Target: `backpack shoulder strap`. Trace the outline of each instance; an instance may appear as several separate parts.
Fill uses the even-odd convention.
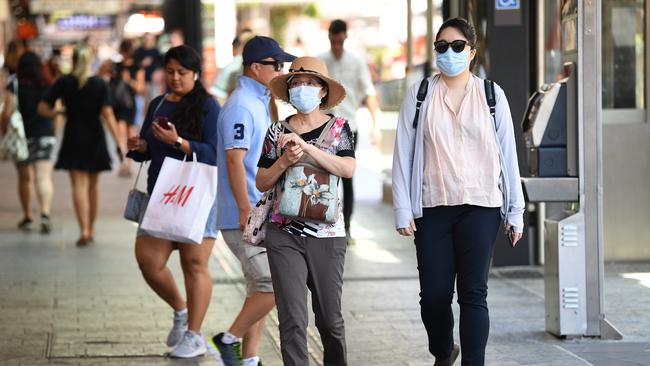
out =
[[[428,79],[425,77],[421,82],[418,89],[416,106],[416,110],[413,122],[413,128],[417,130],[418,121],[421,107],[422,103],[426,97],[428,89]]]
[[[490,80],[486,79],[485,78],[484,83],[485,93],[488,106],[489,106],[490,113],[494,121],[496,127],[496,116],[495,118],[496,110],[496,99],[495,95],[494,82]]]

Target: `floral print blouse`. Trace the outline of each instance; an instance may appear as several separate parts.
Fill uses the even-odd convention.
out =
[[[323,238],[332,237],[346,237],[341,206],[339,201],[338,218],[334,224],[329,224],[297,220],[285,220],[280,216],[276,214],[272,215],[271,221],[277,225],[283,230],[294,235],[305,237]],[[334,123],[332,127],[334,130],[334,138],[331,144],[326,151],[337,156],[348,157],[355,157],[353,134],[347,121],[342,118],[338,118]],[[280,121],[271,124],[267,132],[265,139],[261,157],[258,163],[258,167],[263,168],[269,168],[279,159],[277,143],[279,137],[284,133],[288,133]],[[310,144],[314,144],[330,120],[315,129],[300,135],[303,140]],[[308,185],[308,177],[305,177],[305,184]],[[283,184],[280,180],[275,184]],[[331,119],[336,117],[330,115]]]

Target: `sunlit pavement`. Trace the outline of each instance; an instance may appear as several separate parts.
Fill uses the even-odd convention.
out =
[[[20,218],[15,188],[15,174],[12,164],[0,163],[0,312],[0,365],[124,365],[217,365],[209,356],[184,362],[163,357],[168,350],[163,343],[171,322],[171,312],[144,283],[133,256],[135,226],[120,217],[132,180],[118,178],[115,172],[102,174],[100,212],[95,243],[85,248],[75,247],[78,231],[72,208],[68,178],[64,172],[55,172],[56,194],[53,217],[54,230],[48,237],[35,232],[21,232],[14,228]],[[412,241],[398,236],[394,231],[391,206],[381,203],[381,171],[389,167],[390,157],[372,148],[362,133],[355,186],[357,202],[352,231],[357,243],[349,248],[346,263],[343,302],[349,365],[433,365],[433,359],[427,352],[426,335],[419,316],[417,269]],[[543,282],[540,268],[526,267],[492,270],[489,293],[491,333],[487,349],[486,365],[650,365],[650,264],[607,264],[605,299],[607,317],[625,334],[623,341],[601,341],[590,339],[560,340],[544,332]],[[203,328],[206,337],[225,329],[239,310],[244,296],[239,264],[220,241],[210,263],[214,286],[211,305]],[[276,315],[274,311],[268,318],[260,356],[266,365],[281,365]],[[313,365],[322,365],[322,350],[312,318],[309,339]],[[169,264],[182,286],[178,257],[175,253]],[[454,303],[454,313],[458,316],[458,306]]]

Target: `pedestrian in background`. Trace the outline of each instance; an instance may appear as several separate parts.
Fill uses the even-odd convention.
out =
[[[22,116],[25,133],[27,140],[29,155],[27,159],[16,163],[16,167],[18,174],[18,194],[23,214],[23,218],[17,226],[22,229],[31,229],[32,221],[32,190],[34,187],[40,210],[40,232],[47,235],[51,230],[50,218],[53,194],[52,171],[52,165],[51,156],[56,140],[54,136],[54,124],[52,118],[40,116],[37,112],[38,104],[51,84],[51,80],[47,76],[39,56],[35,52],[27,51],[18,59],[17,75],[7,84],[1,123],[2,134],[5,134],[12,113],[16,107]],[[18,94],[18,106],[14,105],[14,97]]]
[[[136,96],[144,93],[145,87],[145,71],[135,63],[133,56],[132,44],[130,40],[122,40],[119,46],[119,53],[121,57],[121,61],[112,64],[110,81],[111,97],[113,103],[113,107],[118,126],[119,136],[122,144],[125,145],[128,138],[133,137],[137,135],[137,130],[135,125],[136,111]],[[118,170],[121,177],[131,177],[131,159],[125,159]]]
[[[145,69],[145,93],[144,102],[145,106],[148,106],[150,102],[159,92],[163,92],[156,85],[156,76],[157,72],[161,66],[161,54],[157,47],[157,39],[156,35],[149,33],[145,33],[142,38],[142,44],[134,52],[133,56],[136,67]]]
[[[338,19],[331,22],[328,32],[331,50],[318,56],[325,62],[332,78],[340,82],[346,89],[347,97],[337,106],[332,111],[334,115],[344,117],[348,122],[353,133],[355,149],[358,141],[358,125],[356,119],[357,111],[364,103],[368,109],[372,118],[372,137],[374,143],[380,142],[381,137],[378,120],[378,105],[375,90],[367,64],[362,58],[344,48],[344,43],[347,38],[347,24],[343,21]],[[343,212],[346,232],[348,236],[348,244],[354,244],[350,228],[354,205],[354,191],[352,177],[342,179],[343,187]]]
[[[264,330],[265,318],[275,305],[271,276],[265,247],[251,245],[242,240],[242,232],[252,207],[260,200],[262,194],[255,186],[257,163],[261,154],[266,131],[272,121],[269,105],[271,99],[268,87],[270,80],[281,74],[284,62],[292,61],[295,57],[283,51],[275,40],[269,37],[257,36],[248,41],[243,50],[242,60],[244,67],[243,75],[239,77],[239,84],[224,106],[218,122],[219,149],[217,154],[219,170],[217,193],[218,206],[217,215],[217,226],[228,246],[241,263],[247,286],[247,295],[240,312],[228,330],[213,337],[213,345],[219,349],[223,363],[227,366],[257,366],[259,362],[259,344]]]
[[[242,72],[243,57],[242,55],[243,49],[246,43],[253,36],[251,29],[245,29],[239,32],[232,42],[232,51],[233,57],[232,61],[222,68],[220,69],[212,87],[214,94],[218,99],[220,101],[224,102],[230,95],[238,85],[238,79]]]
[[[307,291],[312,292],[312,304],[318,329],[323,343],[325,365],[347,365],[347,359],[344,324],[341,308],[344,263],[346,250],[346,235],[342,212],[337,209],[334,224],[321,223],[314,221],[294,219],[289,220],[275,214],[273,221],[268,223],[264,244],[267,248],[278,312],[282,354],[284,365],[301,366],[309,364],[307,341],[308,314]],[[323,112],[339,104],[346,96],[345,90],[341,84],[329,77],[327,67],[320,59],[312,57],[302,57],[294,60],[288,74],[277,77],[270,82],[273,96],[294,106],[298,112],[282,122],[275,122],[269,127],[259,163],[256,184],[259,191],[267,191],[284,182],[283,173],[304,156],[310,158],[325,171],[338,177],[351,178],[355,171],[354,139],[348,121]],[[329,131],[331,144],[324,150],[315,144],[327,126],[332,126]],[[305,190],[311,190],[310,200],[326,199],[325,194],[305,186]]]
[[[453,365],[462,347],[462,365],[483,365],[489,330],[489,319],[487,303],[487,282],[494,244],[501,220],[505,223],[507,234],[513,247],[522,236],[524,200],[521,188],[512,118],[504,91],[495,84],[496,104],[494,117],[487,102],[484,81],[470,72],[476,56],[476,34],[473,26],[463,19],[455,18],[444,22],[435,37],[436,63],[441,73],[428,78],[428,89],[420,113],[416,112],[418,85],[411,87],[404,100],[399,114],[393,164],[393,194],[396,228],[401,236],[414,236],[419,271],[421,316],[428,335],[429,350],[436,359],[435,366]],[[460,309],[460,348],[453,340],[454,319],[451,306],[455,281]]]
[[[71,74],[60,77],[47,91],[38,106],[38,113],[45,117],[53,118],[61,111],[53,109],[57,100],[62,99],[67,119],[64,134],[55,168],[69,171],[72,187],[73,201],[76,215],[80,228],[80,237],[75,244],[83,246],[93,241],[95,233],[95,223],[98,209],[99,193],[98,181],[100,172],[111,169],[111,159],[108,152],[104,130],[100,117],[104,120],[118,147],[120,157],[126,146],[120,146],[117,131],[117,126],[111,105],[108,86],[100,77],[89,75],[92,58],[91,50],[84,46],[79,46],[74,49],[73,60],[73,69]]]
[[[169,94],[152,99],[139,136],[128,139],[129,157],[139,162],[149,161],[147,191],[151,195],[165,157],[181,160],[187,155],[190,160],[195,153],[199,162],[216,166],[217,132],[217,123],[220,107],[203,87],[200,78],[202,67],[201,58],[195,50],[188,46],[179,46],[170,49],[165,55],[163,62]],[[201,327],[211,299],[212,282],[208,268],[208,261],[217,235],[216,224],[216,202],[204,202],[212,207],[206,224],[202,244],[180,243],[154,237],[139,228],[136,235],[135,254],[140,269],[145,280],[158,296],[174,309],[173,324],[166,341],[167,346],[173,347],[170,356],[180,358],[190,358],[202,355],[206,352],[205,342],[201,334]],[[167,263],[173,249],[178,249],[185,282],[186,297],[182,297]]]

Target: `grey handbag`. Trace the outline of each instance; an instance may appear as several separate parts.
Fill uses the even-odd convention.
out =
[[[146,209],[149,200],[149,196],[148,194],[137,189],[137,183],[144,163],[143,161],[140,165],[133,188],[128,192],[127,202],[124,213],[124,218],[139,224]],[[152,116],[155,116],[156,113],[162,105],[169,94],[165,93],[154,110]]]
[[[139,223],[143,214],[146,209],[148,201],[148,194],[137,189],[137,183],[144,163],[141,163],[139,168],[133,188],[129,191],[128,195],[127,202],[124,213],[124,218],[134,222]]]

